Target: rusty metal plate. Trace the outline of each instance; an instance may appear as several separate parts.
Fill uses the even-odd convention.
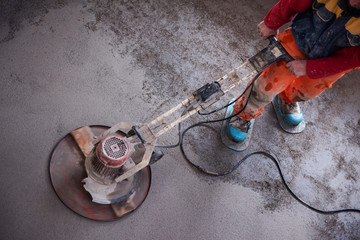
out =
[[[52,185],[59,199],[69,208],[76,213],[87,218],[100,221],[109,221],[118,219],[130,213],[139,207],[146,198],[150,188],[151,180],[151,171],[149,165],[134,175],[135,181],[137,183],[132,189],[128,189],[134,193],[132,195],[120,202],[112,205],[105,205],[92,202],[92,199],[89,193],[84,189],[82,180],[87,177],[84,165],[85,158],[71,134],[68,134],[57,144],[52,153],[49,166],[50,177]],[[110,127],[103,126],[90,126],[91,129],[95,136],[98,136]]]

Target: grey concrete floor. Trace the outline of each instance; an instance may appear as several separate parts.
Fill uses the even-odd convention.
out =
[[[105,223],[92,221],[75,214],[62,204],[52,189],[48,172],[50,154],[56,143],[70,131],[84,125],[98,124],[111,126],[121,121],[148,122],[189,96],[196,89],[206,83],[215,80],[239,65],[267,44],[258,37],[256,27],[276,0],[235,1],[191,0],[156,1],[55,0],[11,1],[1,0],[0,5],[0,102],[1,164],[0,187],[0,239],[320,239],[360,239],[360,213],[344,213],[333,215],[321,215],[306,208],[293,199],[283,186],[272,162],[264,157],[256,156],[246,161],[233,173],[225,177],[211,177],[201,174],[186,163],[178,148],[165,150],[165,157],[152,167],[152,183],[149,195],[141,207],[132,214],[118,221]],[[307,129],[300,135],[289,135],[280,130],[270,105],[256,122],[251,145],[245,153],[235,153],[222,148],[216,132],[199,127],[185,136],[185,149],[194,161],[213,170],[226,169],[234,164],[246,154],[256,150],[270,151],[277,156],[291,188],[303,199],[315,207],[328,210],[348,207],[360,208],[360,139],[359,135],[360,119],[359,97],[360,79],[357,70],[342,78],[329,90],[318,98],[302,104],[307,123]],[[175,129],[159,138],[160,143],[168,144],[177,142],[177,133]],[[222,104],[241,91],[242,87],[224,97]],[[195,116],[184,123],[188,125],[202,119]]]

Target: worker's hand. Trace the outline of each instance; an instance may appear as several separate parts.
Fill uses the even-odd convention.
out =
[[[306,68],[307,60],[296,60],[289,62],[286,66],[292,74],[296,77],[300,77],[306,75],[307,75]]]
[[[266,26],[266,25],[263,20],[262,22],[259,23],[257,27],[260,34],[262,38],[262,39],[266,40],[269,36],[274,35],[275,35],[279,32],[276,30],[270,29],[270,28]]]

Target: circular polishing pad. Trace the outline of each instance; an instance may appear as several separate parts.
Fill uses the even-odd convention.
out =
[[[86,171],[84,166],[85,158],[71,134],[69,132],[56,146],[51,155],[49,168],[51,183],[57,195],[64,204],[79,215],[91,219],[101,221],[109,221],[118,219],[130,213],[139,207],[146,198],[150,188],[151,180],[151,171],[149,165],[134,175],[134,184],[130,185],[132,189],[124,189],[126,193],[123,200],[114,204],[100,204],[93,202],[90,194],[84,189],[82,180],[87,177]],[[110,128],[105,126],[90,126],[91,130],[95,136],[99,136],[102,132]]]

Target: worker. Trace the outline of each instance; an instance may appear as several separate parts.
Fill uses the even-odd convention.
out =
[[[298,102],[314,98],[328,88],[346,73],[360,66],[360,0],[280,0],[268,13],[262,22],[258,23],[258,29],[262,38],[267,39],[270,35],[275,35],[284,48],[295,60],[290,62],[278,61],[265,69],[254,83],[252,92],[248,90],[233,106],[232,115],[237,115],[226,122],[226,131],[228,138],[237,143],[241,143],[248,137],[248,133],[254,124],[254,119],[261,114],[265,106],[272,101],[282,120],[287,126],[296,127],[304,121]],[[278,29],[292,20],[292,26],[278,35]]]

